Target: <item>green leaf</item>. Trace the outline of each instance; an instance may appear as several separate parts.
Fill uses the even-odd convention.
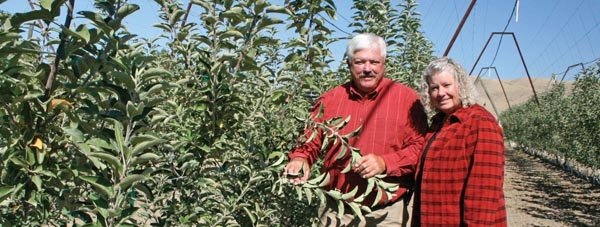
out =
[[[119,84],[124,85],[127,90],[134,90],[136,85],[132,77],[127,73],[119,71],[115,71],[117,72],[112,72],[112,75]]]
[[[163,68],[153,68],[146,70],[140,74],[141,79],[142,77],[143,83],[141,84],[144,84],[155,78],[167,77],[171,77],[173,76],[171,72]]]
[[[294,187],[295,191],[296,191],[297,197],[298,200],[302,200],[303,197],[301,196],[303,195],[302,191],[302,187]]]
[[[286,159],[288,157],[282,152],[271,152],[268,157],[268,160],[274,159],[275,158],[279,158],[270,166],[274,166],[273,167],[281,165]]]
[[[256,223],[256,217],[250,210],[249,211],[247,207],[243,207],[244,210],[248,216],[251,220],[252,223]]]
[[[348,139],[353,137],[357,135],[361,132],[362,128],[363,125],[360,125],[359,127],[352,131],[352,132],[345,135],[342,137],[348,138]]]
[[[23,13],[16,13],[11,16],[10,21],[11,25],[14,29],[18,29],[21,25],[22,24],[29,21],[38,20],[43,20],[52,21],[54,17],[53,16],[50,11],[42,9],[43,10],[35,10]]]
[[[40,6],[44,9],[50,11],[53,16],[55,17],[60,15],[60,7],[64,4],[66,0],[40,0]]]
[[[377,185],[378,185],[384,189],[388,191],[393,190],[395,187],[397,190],[398,184],[396,183],[392,183],[386,182],[382,180],[378,181],[377,180]]]
[[[197,181],[199,182],[199,186],[208,187],[218,187],[219,184],[214,180],[210,178],[201,178]]]
[[[133,169],[136,165],[146,163],[146,162],[156,160],[160,158],[160,156],[156,154],[152,153],[146,153],[139,156],[140,157],[135,157],[131,159],[131,161],[129,165]]]
[[[351,198],[355,198],[354,197],[356,194],[358,190],[358,187],[353,187],[355,188],[351,191],[347,193],[343,194],[342,193],[341,199],[343,200],[347,200]]]
[[[118,183],[117,189],[119,188],[123,190],[124,190],[128,189],[131,185],[135,184],[138,182],[143,181],[148,179],[146,176],[138,174],[133,174],[126,177]]]
[[[320,206],[323,207],[326,205],[326,200],[327,200],[325,196],[325,195],[322,190],[317,190],[314,192],[316,192],[318,199],[319,197],[320,202]]]
[[[275,90],[277,91],[274,91],[271,97],[271,101],[275,104],[280,104],[284,103],[288,96],[288,93],[285,91],[279,90]]]
[[[52,2],[53,4],[54,0],[40,0],[39,3],[39,4],[41,7],[42,8],[49,11],[52,9]]]
[[[128,101],[126,105],[126,111],[129,118],[132,119],[136,116],[140,114],[142,111],[140,110],[143,110],[143,105],[142,108],[138,108],[130,101]]]
[[[347,163],[346,167],[340,172],[342,173],[346,173],[350,172],[350,171],[352,168],[352,162],[348,162],[350,163]]]
[[[42,190],[42,181],[39,175],[33,175],[31,178],[31,180],[34,184],[39,192],[40,191]]]
[[[375,185],[376,181],[376,179],[375,178],[369,178],[367,181],[367,186],[364,193],[362,194],[366,196],[366,195],[370,194],[373,189],[376,189]]]
[[[336,160],[338,160],[344,158],[346,156],[347,148],[345,144],[342,144],[340,147],[339,152],[336,158]],[[350,163],[349,161],[348,165],[352,165],[351,161]],[[337,142],[337,139],[336,140]]]
[[[366,223],[364,215],[362,213],[360,207],[359,209],[359,204],[355,203],[350,203],[348,204],[356,216],[360,219],[361,223]]]
[[[113,198],[114,196],[114,192],[113,188],[108,185],[109,181],[103,178],[95,176],[80,176],[79,178],[93,186],[102,194],[103,194],[109,198]]]
[[[119,8],[116,14],[118,18],[124,18],[131,14],[140,9],[140,8],[138,5],[134,4],[126,4]]]
[[[337,202],[338,211],[337,218],[341,219],[344,215],[345,213],[345,209],[344,202],[343,202],[339,200],[335,201]]]
[[[342,197],[342,193],[338,191],[334,190],[328,190],[330,191],[326,191],[326,195],[327,194],[333,198],[337,200],[340,200]]]
[[[77,31],[72,31],[72,30],[63,26],[62,29],[65,33],[73,37],[75,37],[84,41],[87,43],[89,43],[90,39],[90,35],[91,37],[89,30],[84,24],[82,24],[75,30]]]
[[[302,56],[299,54],[295,52],[290,54],[283,60],[286,62],[295,62],[302,59]]]
[[[180,9],[176,10],[172,13],[171,14],[169,20],[169,24],[173,26],[180,20],[183,15],[185,15],[185,11]]]
[[[267,17],[264,17],[259,23],[257,27],[257,30],[262,30],[262,29],[271,27],[274,25],[278,24],[282,24],[284,22],[280,19]]]
[[[326,149],[328,146],[329,141],[329,137],[327,136],[322,140],[321,151],[321,152],[325,153]]]
[[[285,7],[281,6],[271,5],[266,8],[266,12],[271,13],[279,13],[287,15],[292,16],[293,14],[290,10]]]
[[[42,95],[44,93],[40,92],[32,91],[34,92],[29,93],[23,97],[23,101],[27,101],[29,100],[36,99]]]
[[[106,34],[112,34],[113,29],[105,22],[103,17],[99,14],[89,11],[81,11],[77,13],[79,14],[90,20],[99,28]]]
[[[9,186],[3,186],[1,187],[0,188],[0,202],[2,201],[15,190],[15,187]]]
[[[369,206],[362,205],[360,206],[361,210],[365,211],[367,213],[371,213],[372,211]]]
[[[331,177],[329,173],[324,174],[326,175],[324,179],[320,182],[318,186],[320,187],[324,187],[328,185],[330,181],[330,177]]]
[[[100,151],[103,149],[111,150],[115,150],[116,149],[107,142],[107,141],[97,138],[92,138],[85,142],[85,143],[91,147],[95,148],[95,150]],[[89,153],[89,148],[88,151]]]
[[[306,194],[306,196],[309,206],[312,202],[313,194],[311,189],[307,188],[303,188],[304,189],[304,193]]]
[[[281,76],[277,78],[277,81],[280,82],[285,82],[287,81],[292,82],[296,81],[290,76]]]
[[[124,156],[128,158],[129,156],[125,145],[123,133],[123,125],[119,121],[112,119],[114,126],[113,131],[114,129],[114,135],[117,147],[116,147],[118,151],[122,152],[124,155]]]
[[[138,226],[129,223],[125,223],[125,222],[130,220],[131,217],[140,209],[137,207],[130,207],[125,209],[120,213],[119,218],[121,219],[117,226],[129,226],[133,227]]]
[[[260,14],[265,8],[268,5],[266,1],[264,0],[256,0],[255,2],[254,13],[256,14]]]
[[[379,202],[382,198],[382,194],[383,192],[381,189],[380,191],[378,187],[376,191],[377,192],[376,197],[374,200],[372,205],[371,206],[371,207],[375,207]]]
[[[312,179],[308,180],[307,184],[311,184],[315,185],[322,181],[324,179],[325,179],[328,174],[328,172],[324,172],[326,173],[321,174],[318,176]]]
[[[230,37],[243,38],[244,36],[241,32],[235,29],[229,29],[228,31],[221,33],[219,37],[222,39],[225,39]]]
[[[150,188],[147,184],[143,183],[139,183],[132,186],[144,194],[147,199],[149,199],[149,201],[154,201],[154,194],[152,193],[152,189],[150,189]]]
[[[233,19],[237,19],[239,20],[243,18],[243,9],[240,7],[232,7],[232,8],[226,11],[221,13],[220,16],[223,17]]]
[[[114,155],[102,152],[91,152],[86,154],[88,155],[86,156],[94,157],[105,161],[112,165],[115,170],[119,172],[117,173],[121,173],[124,167],[123,166],[121,163],[121,161],[115,156]]]
[[[154,136],[148,135],[147,136],[147,137],[151,137],[151,139],[135,144],[135,145],[132,151],[132,156],[136,156],[147,150],[149,148],[156,145],[166,142],[167,140],[162,139]]]
[[[163,84],[156,84],[151,87],[145,92],[140,92],[140,97],[149,98],[160,91],[161,91],[165,90]]]
[[[213,8],[210,2],[208,2],[204,0],[192,0],[192,3],[198,5],[202,7],[207,11],[209,11],[213,9]]]

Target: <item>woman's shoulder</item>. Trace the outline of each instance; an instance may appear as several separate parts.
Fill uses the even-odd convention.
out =
[[[474,104],[466,108],[468,113],[469,117],[470,118],[474,120],[481,121],[496,122],[496,117],[493,115],[487,110],[482,106],[478,104]]]

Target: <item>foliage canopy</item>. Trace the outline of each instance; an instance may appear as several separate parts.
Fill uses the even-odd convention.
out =
[[[347,79],[347,70],[331,68],[333,60],[329,45],[337,40],[325,20],[335,16],[336,8],[331,0],[304,1],[287,0],[280,6],[264,0],[227,0],[191,1],[186,5],[176,0],[157,0],[161,22],[154,26],[164,31],[155,39],[141,39],[128,31],[121,22],[142,7],[125,0],[95,0],[95,11],[78,11],[75,0],[39,0],[30,12],[0,15],[0,101],[2,108],[0,112],[0,222],[12,225],[87,225],[101,226],[134,225],[267,226],[306,226],[317,221],[312,195],[300,193],[289,185],[277,185],[287,152],[294,146],[315,96]],[[431,45],[418,30],[420,25],[413,0],[408,0],[395,9],[385,2],[388,11],[369,12],[388,19],[389,27],[383,28],[368,23],[367,15],[355,15],[354,19],[364,29],[386,35],[391,46],[388,69],[390,77],[414,85],[422,69],[431,57]],[[188,22],[191,7],[200,11],[199,23]],[[295,34],[287,40],[277,38],[282,27]],[[370,1],[354,1],[357,10],[369,7]]]

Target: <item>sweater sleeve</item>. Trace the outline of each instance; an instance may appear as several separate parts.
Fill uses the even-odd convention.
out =
[[[505,204],[503,192],[504,170],[504,145],[502,131],[491,115],[489,116],[474,116],[472,127],[467,140],[467,147],[474,152],[471,159],[470,170],[467,177],[463,198],[464,207],[462,211],[464,224],[467,226],[506,226],[506,221]]]
[[[405,176],[410,174],[414,174],[419,155],[421,151],[424,141],[424,134],[427,128],[427,116],[424,111],[424,109],[416,94],[412,93],[409,100],[411,101],[408,107],[408,119],[406,120],[405,127],[406,131],[401,139],[403,145],[400,150],[382,155],[386,166],[386,173],[391,176]]]

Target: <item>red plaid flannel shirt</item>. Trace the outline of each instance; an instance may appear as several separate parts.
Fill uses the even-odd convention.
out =
[[[406,191],[414,185],[414,171],[423,142],[427,124],[423,108],[415,91],[404,85],[394,82],[387,78],[383,78],[375,91],[363,97],[355,91],[350,82],[336,87],[322,95],[315,106],[313,112],[314,117],[319,110],[319,106],[323,105],[323,116],[315,121],[322,121],[337,117],[344,117],[351,116],[349,123],[340,131],[342,135],[353,131],[361,125],[363,126],[361,133],[349,141],[351,145],[360,149],[363,155],[373,153],[382,157],[386,166],[387,181],[400,183],[401,187],[390,201],[397,201]],[[322,171],[328,171],[331,176],[331,180],[328,189],[336,188],[344,194],[359,186],[358,193],[363,193],[368,182],[352,171],[345,174],[341,173],[349,159],[336,160],[339,150],[339,145],[329,147],[324,159]],[[310,142],[303,144],[292,151],[289,155],[290,159],[296,157],[306,158],[311,166],[320,156],[320,148],[323,140],[318,136]],[[368,205],[372,204],[377,193],[372,192],[362,204]],[[310,136],[311,131],[306,131],[306,137]]]
[[[507,226],[506,219],[505,202],[503,192],[504,166],[504,153],[503,132],[491,114],[478,104],[468,107],[459,109],[444,121],[445,114],[441,113],[435,116],[426,137],[427,144],[434,137],[432,141],[417,167],[417,187],[415,198],[413,224],[423,226],[441,225],[460,226]]]

